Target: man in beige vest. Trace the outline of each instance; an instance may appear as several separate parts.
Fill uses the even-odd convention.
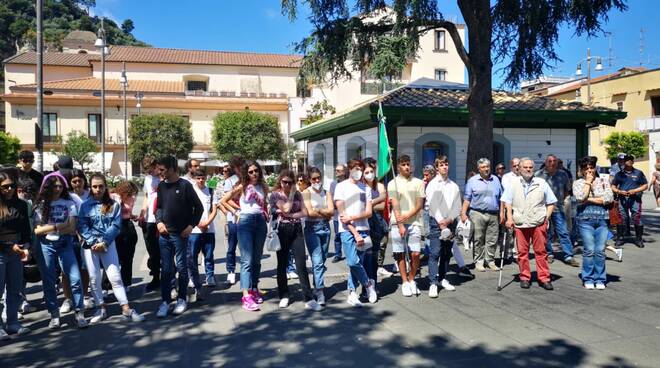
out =
[[[513,179],[503,193],[501,200],[507,206],[507,228],[515,228],[515,234],[518,250],[518,263],[520,270],[520,288],[529,289],[531,282],[531,272],[529,258],[530,238],[533,245],[539,285],[547,290],[553,290],[548,263],[546,248],[548,220],[551,216],[557,199],[548,183],[542,178],[534,177],[534,161],[528,157],[520,160],[521,170],[521,177]]]

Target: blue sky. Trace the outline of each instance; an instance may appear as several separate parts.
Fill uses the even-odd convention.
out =
[[[127,18],[133,19],[135,26],[134,33],[136,37],[157,47],[260,52],[289,53],[293,42],[301,40],[312,28],[302,16],[293,24],[280,13],[280,0],[192,0],[188,1],[156,0],[97,0],[96,14],[110,17],[119,23]],[[557,64],[555,69],[546,71],[547,75],[569,76],[574,74],[577,63],[586,57],[586,49],[590,46],[592,54],[608,58],[610,40],[612,45],[612,67],[604,60],[605,70],[597,75],[613,71],[622,66],[640,66],[640,29],[644,30],[644,49],[641,57],[642,65],[652,69],[660,67],[660,28],[657,13],[657,3],[653,0],[628,0],[629,10],[623,13],[612,12],[604,30],[612,34],[611,38],[604,35],[594,38],[576,37],[569,28],[562,29],[557,47],[558,54],[563,61]],[[461,19],[455,0],[438,0],[445,17]],[[502,78],[497,72],[494,76],[494,86],[499,86]],[[495,65],[495,70],[504,65]]]

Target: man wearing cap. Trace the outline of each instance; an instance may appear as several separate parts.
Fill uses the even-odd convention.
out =
[[[624,245],[623,236],[625,229],[632,221],[635,229],[635,245],[640,248],[644,247],[643,238],[643,225],[641,221],[642,197],[643,192],[648,188],[648,182],[643,172],[633,167],[634,163],[634,156],[628,154],[623,158],[624,166],[622,170],[617,173],[612,181],[612,191],[619,196],[619,209],[622,219],[622,224],[617,226],[617,233],[616,246]]]
[[[610,182],[611,182],[616,174],[620,171],[621,171],[624,165],[624,159],[626,155],[625,153],[618,153],[617,156],[616,163],[611,164],[610,173]]]
[[[549,220],[553,213],[555,203],[557,203],[557,199],[550,186],[543,178],[534,176],[534,161],[530,158],[524,158],[520,160],[521,168],[521,177],[514,179],[502,195],[502,202],[506,204],[507,218],[506,227],[515,230],[516,241],[518,249],[518,263],[520,271],[520,287],[527,290],[531,284],[531,271],[529,257],[530,239],[533,247],[539,285],[546,290],[553,290],[545,244],[547,240],[546,232]]]

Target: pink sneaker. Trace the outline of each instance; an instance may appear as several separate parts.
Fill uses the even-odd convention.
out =
[[[252,289],[248,291],[250,295],[257,304],[262,304],[264,301],[260,294],[258,290],[254,289]]]
[[[247,296],[242,297],[242,308],[246,310],[247,311],[257,311],[260,309],[258,304],[256,303],[251,295]]]

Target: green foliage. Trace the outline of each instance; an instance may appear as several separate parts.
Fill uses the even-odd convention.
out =
[[[280,131],[277,116],[245,110],[240,112],[233,112],[219,113],[214,119],[212,135],[214,147],[219,157],[223,160],[227,160],[236,155],[255,160],[281,159],[284,149],[283,140]]]
[[[100,25],[101,18],[89,15],[89,9],[95,7],[95,0],[44,0],[43,22],[44,34],[44,46],[46,50],[53,51],[61,49],[63,39],[70,31],[79,30],[96,32]],[[36,47],[36,20],[35,1],[27,0],[0,0],[0,60],[8,58],[14,55],[25,46],[32,48]],[[127,32],[111,20],[105,19],[104,24],[106,31],[108,43],[112,45],[127,45],[148,46],[147,44],[136,39],[131,33],[134,28],[133,22],[128,18],[121,26],[131,30]],[[0,78],[4,75],[4,71],[0,69]]]
[[[605,138],[604,142],[606,146],[607,157],[611,159],[616,158],[618,153],[625,153],[630,154],[637,158],[645,158],[648,152],[648,146],[646,136],[640,132],[613,132]]]
[[[15,165],[18,160],[18,154],[21,148],[20,140],[10,134],[0,130],[0,164],[11,165]]]
[[[63,149],[64,154],[71,157],[74,161],[79,163],[83,172],[85,169],[85,165],[89,164],[93,162],[93,153],[97,151],[97,147],[96,143],[81,131],[77,131],[73,130],[67,134]]]
[[[328,114],[332,115],[336,113],[335,107],[328,103],[326,99],[315,103],[311,106],[311,110],[308,112],[307,117],[304,121],[304,125],[309,125],[322,119]]]
[[[154,115],[141,115],[133,117],[130,121],[129,130],[129,154],[131,161],[140,161],[147,156],[158,158],[164,155],[173,155],[178,158],[187,158],[194,145],[191,127],[190,123],[182,117],[174,114],[156,114]]]

